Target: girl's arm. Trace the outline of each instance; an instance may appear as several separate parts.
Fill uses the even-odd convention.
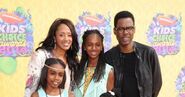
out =
[[[32,97],[39,97],[38,94],[38,92],[33,92],[31,96]]]
[[[111,69],[108,76],[107,85],[107,91],[109,91],[113,89],[114,87],[114,71],[115,70]]]

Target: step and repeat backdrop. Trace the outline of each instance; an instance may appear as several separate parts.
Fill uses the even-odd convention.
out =
[[[23,97],[26,82],[27,70],[28,63],[31,55],[38,46],[39,43],[46,37],[49,28],[53,21],[57,18],[67,18],[71,20],[75,25],[78,35],[80,44],[82,42],[81,37],[84,31],[88,29],[99,29],[106,39],[104,39],[105,51],[106,51],[118,43],[113,33],[113,23],[114,17],[116,13],[123,10],[127,10],[133,13],[135,17],[136,32],[135,35],[134,40],[148,45],[153,47],[156,51],[158,55],[160,61],[161,69],[162,73],[163,83],[160,93],[158,97],[185,97],[185,46],[184,42],[185,40],[184,25],[185,11],[184,0],[175,0],[171,1],[167,0],[132,0],[0,0],[0,97]]]

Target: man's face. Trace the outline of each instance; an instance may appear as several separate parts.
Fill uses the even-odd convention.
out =
[[[116,25],[116,28],[114,28],[114,34],[115,34],[117,39],[119,43],[119,45],[121,45],[123,47],[130,45],[131,45],[132,40],[135,32],[135,29],[134,24],[131,18],[127,17],[129,18],[123,18],[119,19]]]

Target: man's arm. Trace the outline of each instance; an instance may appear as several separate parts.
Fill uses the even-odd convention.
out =
[[[154,49],[153,50],[153,51],[151,55],[151,60],[152,70],[152,74],[153,78],[152,76],[153,80],[152,78],[153,84],[153,86],[152,97],[157,97],[161,88],[162,84],[162,79],[160,67],[160,63],[159,62],[158,57]]]

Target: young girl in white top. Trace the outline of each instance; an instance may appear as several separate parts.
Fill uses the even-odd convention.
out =
[[[64,62],[59,59],[55,58],[48,58],[45,63],[44,67],[42,69],[39,83],[36,90],[31,96],[32,97],[68,97],[68,92],[64,87],[66,80],[65,66]]]

